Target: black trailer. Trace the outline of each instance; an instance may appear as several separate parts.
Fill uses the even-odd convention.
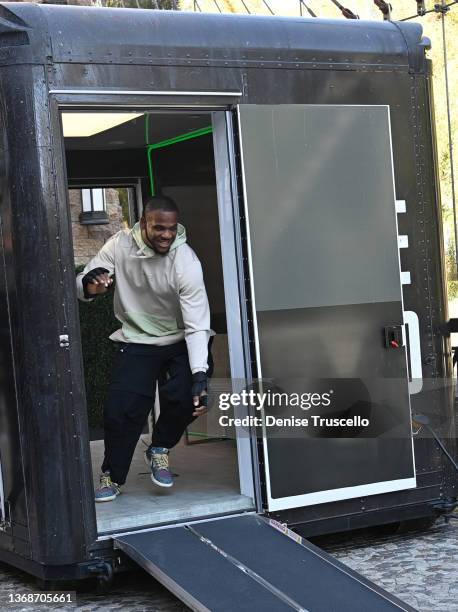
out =
[[[1,219],[0,559],[46,580],[112,576],[133,557],[195,609],[253,609],[253,597],[258,609],[409,609],[306,542],[289,538],[409,520],[429,520],[456,505],[456,473],[439,443],[424,432],[432,427],[446,451],[454,455],[452,364],[447,312],[441,220],[432,115],[431,66],[425,55],[428,44],[417,24],[201,14],[9,3],[0,5]],[[177,199],[195,250],[203,263],[216,337],[215,365],[220,381],[231,379],[231,391],[240,391],[254,381],[266,393],[295,393],[308,401],[292,409],[264,409],[262,424],[228,422],[218,442],[184,445],[177,453],[179,480],[172,494],[155,496],[135,460],[125,497],[96,510],[92,493],[100,442],[89,437],[72,233],[79,222],[100,223],[107,220],[99,190],[117,185],[130,191],[126,224],[139,218],[142,193],[161,191]],[[71,189],[87,190],[80,220],[70,216]],[[288,421],[268,426],[267,417],[309,417],[310,425],[293,428]],[[343,417],[352,421],[345,429],[313,419]],[[255,417],[257,409],[235,406],[232,418]]]

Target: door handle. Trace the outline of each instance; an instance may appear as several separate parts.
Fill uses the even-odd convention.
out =
[[[408,334],[404,331],[404,336],[409,336],[404,340],[407,340],[408,348],[408,356],[410,364],[410,370],[411,380],[409,380],[409,392],[411,395],[419,393],[422,389],[423,383],[422,361],[421,354],[419,320],[418,315],[413,311],[404,311],[404,326],[408,325]]]

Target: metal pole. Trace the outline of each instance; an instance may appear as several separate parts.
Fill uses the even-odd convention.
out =
[[[275,15],[275,14],[269,5],[266,0],[263,0],[263,4],[266,6],[269,11],[270,11],[271,15]]]
[[[304,1],[305,0],[299,0],[300,8],[300,15],[303,16],[302,7],[305,7],[310,16],[316,18],[317,16],[308,6]]]
[[[349,9],[345,7],[337,0],[332,0],[330,1],[339,8],[345,18],[350,19],[359,19],[359,17]]]

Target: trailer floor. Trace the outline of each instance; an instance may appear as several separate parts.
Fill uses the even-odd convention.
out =
[[[238,472],[236,446],[234,440],[227,440],[190,445],[182,442],[170,452],[170,464],[172,471],[176,476],[174,486],[168,489],[155,486],[151,481],[148,469],[144,461],[143,452],[146,448],[141,439],[137,446],[127,481],[122,488],[122,493],[115,501],[96,504],[98,532],[119,531],[149,525],[253,509],[253,500],[240,494]],[[103,441],[99,440],[91,442],[91,452],[95,487],[97,486],[103,454]],[[148,434],[141,437],[147,442]]]

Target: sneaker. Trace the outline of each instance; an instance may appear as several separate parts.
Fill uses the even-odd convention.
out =
[[[145,451],[144,456],[146,464],[151,468],[151,478],[152,482],[161,487],[173,487],[173,478],[169,468],[169,462],[168,457],[169,449],[162,447],[150,447]]]
[[[112,481],[109,472],[103,472],[100,477],[100,486],[96,489],[95,494],[95,502],[105,502],[114,500],[121,492],[118,484]]]

